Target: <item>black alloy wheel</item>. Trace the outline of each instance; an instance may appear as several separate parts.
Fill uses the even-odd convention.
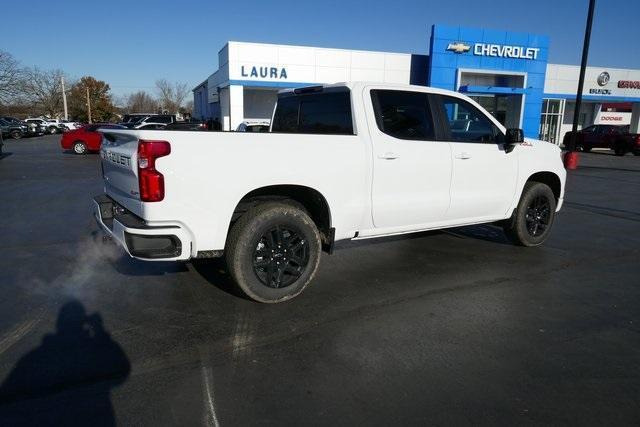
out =
[[[284,288],[290,286],[304,273],[309,261],[309,248],[308,243],[300,233],[292,227],[278,226],[266,231],[261,237],[255,249],[253,266],[255,274],[263,285],[273,288]]]
[[[526,209],[525,218],[527,230],[530,236],[535,237],[541,236],[549,226],[551,214],[551,205],[547,196],[539,195],[531,200]]]
[[[21,131],[17,130],[14,130],[10,132],[10,135],[12,139],[21,139],[22,137],[23,136]]]
[[[301,293],[312,280],[318,268],[321,252],[321,238],[318,228],[303,206],[294,201],[278,199],[261,202],[249,208],[231,227],[224,250],[228,272],[233,280],[247,297],[262,303],[276,303],[292,299]]]
[[[541,245],[548,238],[555,218],[556,202],[556,198],[553,192],[549,186],[543,183],[531,181],[525,184],[520,200],[510,219],[503,222],[502,225],[506,235],[512,242],[518,245],[530,247]]]

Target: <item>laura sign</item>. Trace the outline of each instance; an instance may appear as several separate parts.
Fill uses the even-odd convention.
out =
[[[287,73],[285,68],[262,66],[247,66],[241,65],[241,77],[260,78],[287,79]]]

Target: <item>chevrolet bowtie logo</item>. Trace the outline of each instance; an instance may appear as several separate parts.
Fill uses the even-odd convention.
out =
[[[454,43],[450,43],[447,48],[446,50],[455,52],[456,53],[464,53],[469,51],[470,49],[472,47],[468,45],[461,42],[458,42]]]

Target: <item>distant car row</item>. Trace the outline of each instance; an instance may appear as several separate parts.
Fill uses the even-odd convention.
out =
[[[34,118],[28,118],[24,120],[20,120],[9,116],[0,116],[0,126],[3,138],[19,139],[24,137],[60,133],[76,129],[81,125],[76,122],[56,119]]]
[[[100,123],[81,126],[73,130],[64,133],[61,139],[61,147],[65,150],[71,150],[77,154],[85,154],[89,152],[96,152],[100,150],[102,139],[101,129],[124,129],[147,130],[194,131],[220,131],[220,123],[216,121],[191,120],[187,121],[176,121],[175,116],[171,115],[142,114],[125,115],[123,121],[117,124],[111,123]],[[236,132],[269,132],[271,122],[264,120],[248,120],[238,126]]]

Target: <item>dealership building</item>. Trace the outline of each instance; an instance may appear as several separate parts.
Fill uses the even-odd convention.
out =
[[[204,119],[219,118],[224,130],[233,130],[246,121],[269,121],[279,90],[304,86],[351,81],[366,81],[410,84],[442,88],[460,92],[472,97],[507,127],[521,127],[528,137],[540,138],[559,145],[566,130],[570,130],[573,119],[579,72],[579,66],[547,63],[550,40],[544,35],[483,29],[433,25],[427,54],[411,54],[241,42],[229,41],[218,53],[218,69],[194,89],[194,117]],[[581,128],[593,124],[630,124],[632,131],[639,132],[640,116],[640,70],[621,69],[606,67],[587,67],[580,120]]]

